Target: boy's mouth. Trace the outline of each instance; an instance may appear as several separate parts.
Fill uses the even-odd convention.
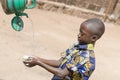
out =
[[[81,39],[82,38],[78,37],[78,41],[81,41]]]

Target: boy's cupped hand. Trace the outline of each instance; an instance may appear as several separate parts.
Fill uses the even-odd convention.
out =
[[[33,67],[37,65],[38,59],[38,57],[34,56],[24,56],[23,58],[23,62],[25,66],[29,67]]]

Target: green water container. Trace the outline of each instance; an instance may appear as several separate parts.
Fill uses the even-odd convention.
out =
[[[29,0],[1,0],[1,4],[3,9],[6,14],[15,14],[16,16],[12,19],[11,24],[14,30],[19,31],[21,31],[22,30],[24,25],[22,19],[18,16],[24,16],[28,17],[29,16],[25,13],[24,12],[25,9],[31,9],[35,7],[36,5],[36,0],[32,0],[32,4],[28,6],[27,7],[28,1]]]

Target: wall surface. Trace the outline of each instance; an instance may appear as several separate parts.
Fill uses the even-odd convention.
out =
[[[99,11],[107,12],[106,11],[108,8],[109,6],[109,10],[108,13],[112,13],[115,7],[116,3],[118,0],[50,0],[48,1],[53,1],[67,4],[68,5],[73,5],[79,7],[88,9],[96,11],[100,12]]]
[[[104,21],[112,22],[120,24],[120,15],[119,17],[120,8],[119,10],[120,4],[118,2],[113,6],[118,6],[113,9],[115,10],[111,10],[112,13],[109,12],[112,7],[113,3],[112,0],[108,3],[111,3],[107,6],[110,6],[105,8],[104,6],[98,8],[98,5],[97,7],[93,6],[95,7],[90,7],[90,2],[88,7],[87,5],[85,9],[85,7],[84,8],[73,5],[69,5],[73,3],[66,3],[66,0],[62,1],[63,0],[49,1],[51,0],[47,1],[44,1],[40,0],[42,1],[37,1],[38,5],[37,7],[41,9],[48,10],[46,11],[51,11],[58,12],[71,15],[76,16],[82,18],[99,18],[103,20]],[[81,2],[82,3],[88,0],[83,0],[85,1]],[[94,9],[96,10],[91,10]],[[69,1],[71,0],[67,1],[69,2]],[[86,5],[82,5],[84,6]],[[72,0],[71,1],[73,2]],[[60,2],[57,2],[58,1]],[[100,6],[100,3],[99,4]]]

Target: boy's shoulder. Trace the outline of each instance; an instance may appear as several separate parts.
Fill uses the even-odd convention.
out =
[[[77,53],[79,53],[80,55],[81,51],[93,51],[94,47],[93,44],[87,44],[81,45],[77,43],[75,43],[71,46],[65,51],[61,53],[61,57],[72,56],[76,54]]]

